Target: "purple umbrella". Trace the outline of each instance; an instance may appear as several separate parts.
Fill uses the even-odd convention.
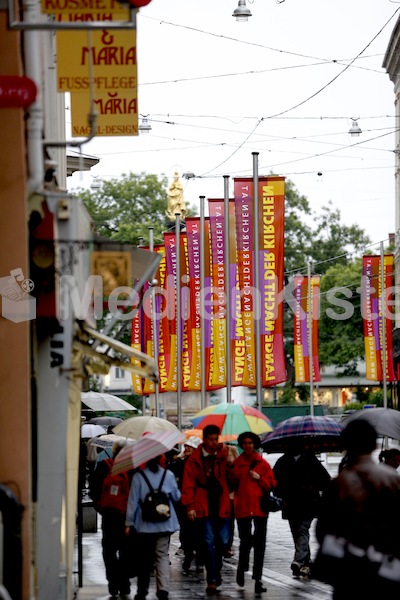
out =
[[[298,446],[318,452],[340,451],[340,436],[343,426],[334,419],[327,416],[315,416],[307,415],[305,416],[297,416],[286,419],[277,425],[272,432],[260,436],[262,448],[266,453],[279,453],[284,452]]]

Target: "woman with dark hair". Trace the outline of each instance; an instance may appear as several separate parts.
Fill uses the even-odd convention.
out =
[[[179,523],[174,507],[174,503],[179,501],[181,495],[177,485],[175,477],[172,472],[161,467],[160,462],[164,459],[163,455],[148,461],[144,469],[138,470],[133,477],[128,502],[126,518],[126,534],[128,535],[132,526],[137,533],[137,546],[140,550],[138,554],[137,575],[137,589],[136,600],[144,600],[148,592],[151,570],[155,564],[157,594],[158,600],[167,600],[169,592],[170,575],[169,556],[170,535],[179,529]],[[150,491],[146,478],[154,490],[162,491],[168,496],[169,504],[168,519],[156,521],[148,520],[142,508]]]
[[[391,449],[382,450],[379,455],[379,462],[388,465],[397,470],[400,465],[400,450],[396,448],[389,448]]]
[[[272,469],[268,463],[257,451],[260,447],[260,438],[252,432],[244,432],[238,436],[238,445],[243,451],[233,464],[232,480],[235,488],[234,503],[234,509],[237,522],[240,541],[239,550],[239,557],[236,582],[240,587],[244,586],[245,573],[249,568],[249,559],[251,547],[254,547],[253,573],[252,577],[255,581],[255,593],[259,594],[267,591],[262,582],[262,573],[265,551],[267,524],[268,515],[261,510],[260,503],[261,496],[275,487],[276,483]]]

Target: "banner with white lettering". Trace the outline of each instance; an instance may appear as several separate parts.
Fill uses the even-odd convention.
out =
[[[226,283],[224,253],[224,200],[208,199],[210,227],[211,257],[211,280],[213,291],[213,305],[211,327],[214,352],[214,362],[212,366],[212,384],[217,386],[226,387],[226,293],[225,295]]]
[[[286,370],[283,333],[283,299],[284,277],[284,219],[285,177],[272,176],[259,178],[258,186],[259,248],[259,273],[261,304],[261,313],[260,318],[262,387],[270,387],[286,381]]]
[[[200,266],[202,258],[200,252],[200,219],[197,217],[187,217],[185,221],[187,241],[188,263],[189,287],[190,298],[189,307],[190,313],[189,317],[191,324],[190,328],[192,341],[191,346],[191,375],[189,387],[190,390],[201,391],[201,291]]]
[[[176,238],[175,233],[165,232],[164,238],[166,257],[166,271],[167,275],[166,282],[166,294],[167,304],[169,308],[169,314],[168,318],[170,341],[170,361],[166,386],[165,391],[177,391],[177,334],[176,303],[176,276],[177,272],[176,253]]]
[[[392,326],[394,315],[389,310],[389,299],[394,294],[392,289],[393,283],[394,258],[392,254],[384,255],[384,264],[383,268],[384,274],[382,283],[381,270],[381,256],[363,255],[362,313],[363,317],[365,354],[366,362],[366,379],[383,382],[383,348],[386,348],[386,381],[390,382],[395,380],[393,360]],[[385,323],[385,347],[383,343],[383,323]],[[393,297],[391,301],[393,305]]]
[[[297,383],[310,382],[309,322],[310,308],[308,284],[308,276],[294,276],[294,291],[293,293],[295,301],[294,320],[294,350],[295,372],[295,379]],[[313,275],[310,282],[311,294],[312,328],[312,381],[317,382],[321,381],[319,365],[318,348],[318,331],[320,275]]]
[[[250,387],[256,387],[255,348],[254,285],[254,274],[253,251],[254,247],[253,222],[254,218],[253,211],[253,179],[234,178],[234,194],[236,238],[240,305],[245,347],[245,363],[243,377],[243,385]]]

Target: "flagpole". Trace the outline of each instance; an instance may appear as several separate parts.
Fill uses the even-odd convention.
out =
[[[224,174],[224,230],[224,253],[225,275],[225,289],[226,299],[225,322],[225,333],[226,378],[226,399],[228,403],[232,403],[231,374],[231,355],[230,336],[231,314],[231,293],[229,263],[229,209],[229,176]]]
[[[313,416],[314,414],[313,381],[313,338],[312,334],[313,326],[313,306],[311,290],[311,261],[308,261],[307,269],[308,283],[308,344],[309,360],[310,394],[310,415]]]
[[[254,280],[255,296],[254,300],[255,318],[255,364],[256,386],[256,396],[258,409],[262,412],[262,393],[261,370],[261,350],[260,327],[261,310],[260,295],[261,297],[260,288],[259,255],[259,224],[258,201],[258,152],[253,152],[253,225],[254,247]]]
[[[182,423],[181,389],[181,354],[182,350],[181,303],[181,280],[180,257],[180,213],[175,213],[175,240],[176,248],[175,246],[176,254],[176,327],[177,331],[176,354],[176,365],[177,387],[177,426],[181,431]]]
[[[158,354],[157,331],[157,324],[155,310],[155,286],[153,281],[150,282],[151,288],[151,296],[152,318],[152,334],[153,352],[153,356],[155,363],[158,368]],[[157,381],[155,384],[155,412],[157,417],[160,417],[159,394],[159,386]],[[149,250],[154,252],[154,231],[153,227],[148,227],[149,235]]]
[[[205,196],[200,196],[200,277],[200,288],[201,292],[200,297],[200,328],[201,326],[200,335],[200,359],[201,381],[201,409],[206,408],[206,384],[205,361],[205,307],[205,257],[205,249],[204,234],[205,236],[204,216]]]
[[[381,309],[382,343],[382,362],[383,384],[383,407],[387,409],[387,370],[386,325],[386,304],[384,301],[386,285],[385,277],[384,260],[384,251],[383,240],[380,243],[380,268],[381,290],[380,299]]]

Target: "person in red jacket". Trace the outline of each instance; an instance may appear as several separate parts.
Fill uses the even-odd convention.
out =
[[[221,583],[222,558],[229,545],[230,533],[230,520],[231,510],[227,477],[227,464],[234,461],[229,449],[225,444],[219,443],[220,428],[215,425],[207,425],[203,431],[203,442],[191,455],[187,460],[184,470],[181,501],[186,510],[188,518],[196,523],[199,534],[204,543],[204,553],[207,581],[207,594],[214,594]]]
[[[268,514],[264,513],[260,507],[260,499],[264,492],[272,490],[277,485],[272,469],[268,463],[257,451],[260,447],[260,438],[252,432],[244,432],[238,436],[238,445],[244,452],[234,461],[232,477],[235,486],[234,505],[234,511],[237,522],[240,541],[239,550],[239,557],[236,580],[240,588],[244,586],[245,573],[249,568],[249,559],[251,547],[254,546],[253,577],[255,581],[255,593],[259,594],[267,591],[262,582],[262,573],[265,551]]]

